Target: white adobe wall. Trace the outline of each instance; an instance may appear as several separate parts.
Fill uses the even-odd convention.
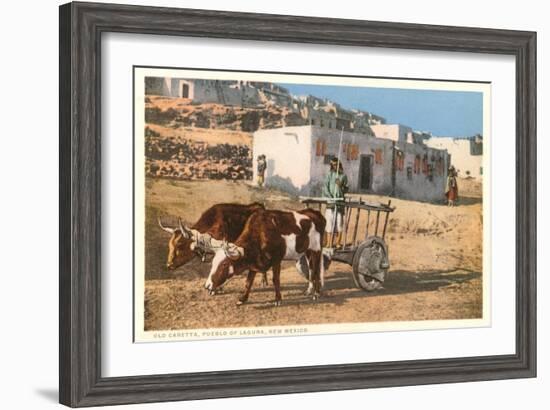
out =
[[[407,141],[407,134],[412,133],[413,130],[409,127],[399,124],[372,124],[371,128],[377,138],[387,139],[395,141]]]
[[[173,97],[179,97],[179,98],[183,97],[182,92],[182,87],[185,83],[189,88],[189,92],[188,97],[189,98],[193,99],[194,91],[194,82],[178,78],[171,78],[173,79],[169,79],[171,86],[171,90],[170,95]]]
[[[360,155],[373,155],[373,161],[372,190],[377,193],[386,194],[391,193],[391,179],[392,145],[391,141],[373,138],[361,133],[344,132],[342,137],[343,143],[354,144],[359,145],[359,157],[355,160],[347,160],[345,153],[342,153],[340,157],[345,173],[348,178],[350,192],[360,192],[359,187],[359,179]],[[329,169],[329,165],[324,163],[324,157],[315,155],[316,145],[316,141],[320,139],[326,141],[327,146],[326,151],[327,155],[337,156],[340,140],[341,131],[333,129],[329,129],[317,127],[312,127],[313,133],[311,143],[311,169],[310,173],[312,178],[310,194],[316,196],[321,194],[323,181]],[[382,164],[376,164],[374,161],[374,151],[377,149],[382,149]]]
[[[445,151],[428,148],[417,144],[401,143],[397,143],[396,147],[400,149],[405,155],[404,162],[404,167],[402,171],[396,169],[395,196],[414,200],[436,202],[443,201],[445,192],[448,165],[448,155]],[[434,165],[433,176],[431,182],[426,174],[422,173],[422,159],[426,153],[428,156],[428,163]],[[440,175],[435,167],[436,162],[431,160],[432,156],[436,159],[440,157],[443,158],[443,171]],[[419,173],[414,173],[414,162],[417,155],[421,157],[421,169]],[[407,172],[408,167],[412,167],[412,179],[408,179]]]
[[[247,106],[255,106],[261,103],[262,102],[260,96],[258,89],[249,85],[243,85],[242,88],[242,100],[244,104],[242,105]]]
[[[231,86],[229,82],[219,82],[217,87],[214,80],[193,80],[194,85],[193,96],[193,101],[200,103],[217,103],[235,106],[253,106],[259,104],[261,101],[258,89],[249,85],[243,84],[239,87]],[[231,85],[237,85],[236,81]]]
[[[373,163],[373,183],[372,188],[375,193],[386,194],[390,194],[392,191],[392,182],[391,175],[393,150],[391,141],[371,137],[368,141],[368,146],[361,150],[360,154],[373,155],[373,162],[374,160],[374,151],[377,149],[382,149],[382,163],[380,164]]]
[[[392,184],[393,144],[392,140],[371,137],[361,133],[343,132],[342,147],[346,144],[357,144],[359,148],[357,159],[347,159],[346,153],[342,152],[340,156],[344,171],[347,176],[351,193],[360,193],[360,155],[372,155],[372,192],[385,195],[394,194],[399,197],[422,201],[442,201],[444,197],[448,159],[446,152],[419,145],[402,142],[395,144],[405,153],[405,162],[403,171],[396,170],[395,190]],[[341,131],[313,126],[296,126],[265,130],[260,130],[254,133],[253,142],[253,160],[254,184],[257,180],[257,155],[264,154],[267,158],[266,185],[278,188],[294,194],[320,196],[322,192],[322,185],[330,167],[325,162],[325,156],[316,156],[316,145],[319,140],[326,142],[325,155],[334,156],[338,155]],[[407,178],[407,166],[413,168],[416,154],[423,158],[428,153],[428,162],[435,164],[431,159],[433,153],[434,159],[442,156],[444,172],[440,176],[434,168],[432,182],[422,171],[412,175],[412,179]],[[375,163],[376,149],[382,150],[382,164]]]
[[[467,177],[468,175],[467,171],[469,171],[469,176],[479,180],[482,178],[482,155],[470,155],[470,141],[466,139],[456,139],[444,137],[437,137],[426,140],[425,143],[430,147],[442,149],[446,149],[451,156],[451,163],[456,169],[460,177]]]
[[[171,91],[170,79],[165,77],[146,77],[145,82],[145,95],[156,95],[169,97],[172,96]]]
[[[218,95],[213,80],[194,80],[194,86],[193,101],[200,103],[211,103],[218,102]]]
[[[308,184],[310,180],[311,145],[311,126],[298,126],[256,131],[253,136],[253,160],[254,184],[257,180],[257,157],[261,154],[266,155],[267,167],[265,175],[266,179],[266,186],[274,187],[295,194],[308,194]]]

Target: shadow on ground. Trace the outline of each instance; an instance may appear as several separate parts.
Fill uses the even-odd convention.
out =
[[[481,204],[482,202],[482,198],[480,197],[463,197],[459,196],[459,199],[457,203],[457,206],[464,205],[468,205]]]
[[[338,271],[331,275],[325,280],[324,295],[314,302],[310,296],[303,295],[306,285],[291,284],[286,286],[282,283],[282,289],[293,297],[282,300],[284,305],[301,305],[309,303],[321,303],[341,305],[350,299],[367,297],[374,298],[379,296],[396,295],[412,293],[436,291],[442,287],[464,283],[481,277],[481,273],[464,269],[453,269],[442,271],[425,271],[421,272],[399,271],[390,272],[384,284],[384,288],[380,290],[369,292],[356,288],[350,273]],[[254,302],[254,293],[265,292],[273,292],[273,286],[262,287],[256,285],[251,294],[248,304],[253,305],[259,309],[266,309],[272,307],[262,302]],[[225,294],[241,294],[237,291],[230,291]]]

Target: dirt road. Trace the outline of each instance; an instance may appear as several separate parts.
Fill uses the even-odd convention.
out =
[[[470,196],[463,199],[460,206],[454,208],[392,198],[392,205],[396,206],[386,237],[389,248],[391,268],[383,290],[367,293],[356,288],[350,275],[351,268],[345,264],[333,263],[326,275],[324,296],[316,303],[301,294],[306,284],[290,262],[284,264],[281,276],[283,306],[274,308],[270,303],[274,298],[273,286],[262,288],[258,277],[247,305],[236,307],[236,301],[244,286],[244,277],[237,277],[228,283],[223,294],[209,297],[203,286],[210,265],[196,260],[172,272],[165,270],[168,235],[157,227],[156,217],[162,214],[167,223],[180,215],[188,224],[194,222],[206,208],[216,203],[226,202],[228,197],[242,203],[258,201],[273,209],[299,209],[303,206],[295,199],[276,191],[260,190],[242,182],[236,183],[225,181],[190,182],[147,178],[146,185],[148,204],[146,211],[146,247],[145,330],[153,330],[280,325],[479,318],[482,314],[482,208],[480,196],[480,187],[468,181],[462,181],[462,192]],[[371,201],[386,202],[390,198],[372,195],[363,197]]]

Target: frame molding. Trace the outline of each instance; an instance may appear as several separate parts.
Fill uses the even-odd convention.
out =
[[[60,6],[60,92],[59,181],[60,185],[59,308],[59,396],[60,403],[75,407],[306,392],[536,377],[536,32],[319,18],[76,2]],[[516,353],[512,355],[299,367],[108,378],[101,377],[101,306],[100,302],[101,282],[101,35],[105,32],[115,32],[327,44],[426,50],[455,51],[515,55],[516,62]]]

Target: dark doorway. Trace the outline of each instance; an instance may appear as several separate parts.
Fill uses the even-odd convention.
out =
[[[182,84],[182,93],[181,97],[184,98],[189,98],[189,85],[187,84]]]
[[[364,190],[372,190],[372,171],[373,157],[370,155],[360,155],[359,182],[359,189],[363,191]]]

